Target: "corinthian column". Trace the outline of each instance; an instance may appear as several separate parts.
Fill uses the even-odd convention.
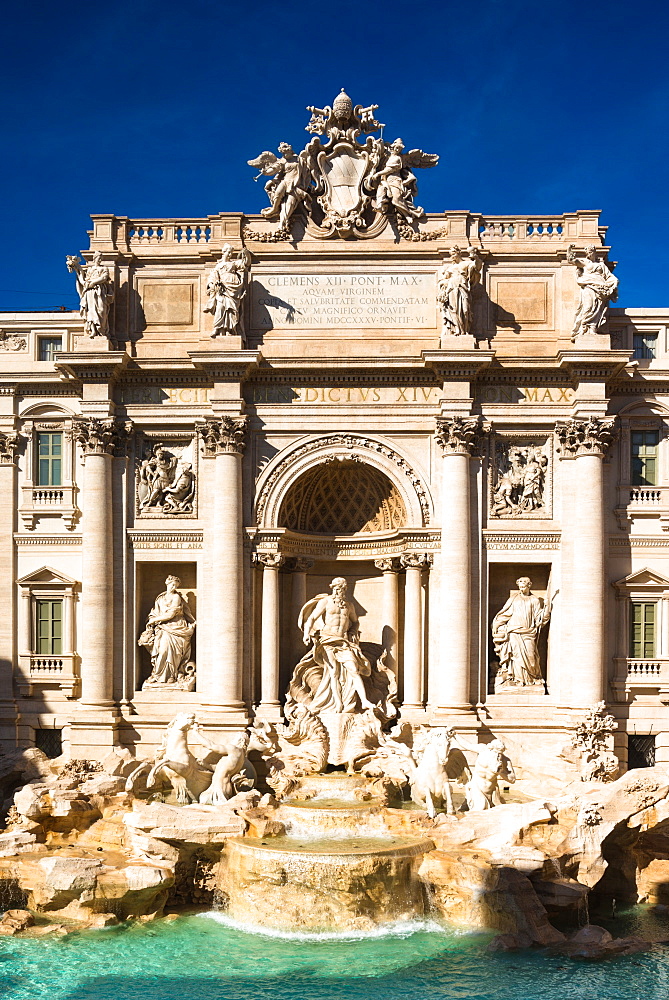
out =
[[[113,700],[113,541],[112,461],[114,454],[124,454],[131,425],[113,418],[86,418],[76,421],[75,436],[82,449],[84,460],[82,538],[82,619],[81,642],[81,703],[86,706],[99,707],[112,706]]]
[[[439,602],[440,655],[429,676],[430,702],[435,709],[462,712],[470,710],[471,562],[470,458],[479,438],[480,424],[478,418],[454,417],[437,418],[436,440],[442,451],[440,590]]]
[[[571,639],[568,661],[572,666],[569,689],[571,704],[586,707],[606,698],[605,641],[605,610],[606,606],[604,548],[605,540],[603,459],[615,437],[615,418],[568,419],[555,425],[561,459],[573,459],[575,463],[572,481],[575,494],[573,515],[569,523],[563,525],[563,531],[570,534],[571,565],[564,583],[571,620]]]
[[[247,417],[224,417],[208,420],[201,430],[205,455],[215,459],[214,490],[212,513],[210,596],[210,607],[215,609],[216,616],[214,641],[211,645],[207,689],[204,693],[205,703],[218,708],[237,710],[243,708],[242,694],[243,672],[243,551],[242,498],[242,459],[246,444]]]
[[[263,718],[276,720],[280,719],[279,680],[280,659],[279,632],[279,570],[284,561],[283,555],[276,553],[256,553],[256,562],[263,567],[262,580],[261,639],[261,701],[258,714]]]

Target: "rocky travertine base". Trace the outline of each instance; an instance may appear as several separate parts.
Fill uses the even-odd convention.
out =
[[[499,930],[496,947],[551,946],[577,958],[585,948],[604,956],[627,948],[594,931],[576,940],[556,928],[585,922],[587,901],[665,904],[669,870],[669,775],[660,767],[630,772],[610,783],[572,781],[549,801],[529,797],[536,786],[524,790],[522,780],[514,787],[515,800],[488,810],[429,817],[422,808],[386,804],[374,782],[337,773],[305,779],[296,799],[277,803],[271,795],[244,791],[220,806],[182,805],[136,798],[124,791],[124,779],[136,762],[125,752],[113,752],[102,770],[82,762],[54,763],[32,750],[0,759],[0,781],[8,823],[0,838],[0,934],[44,935],[84,926],[103,926],[127,918],[151,919],[186,906],[227,907],[234,919],[276,927],[363,929],[381,921],[424,913],[426,905],[455,926]]]

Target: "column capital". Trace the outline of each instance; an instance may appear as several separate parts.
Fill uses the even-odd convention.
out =
[[[278,569],[283,565],[285,558],[283,554],[279,553],[268,553],[256,552],[254,555],[254,562],[258,565],[264,568],[274,569]]]
[[[405,568],[418,568],[422,569],[428,567],[432,564],[432,555],[429,553],[420,553],[415,552],[411,553],[403,553],[400,558],[401,565]]]
[[[557,421],[555,429],[559,454],[561,459],[576,458],[583,455],[593,455],[604,458],[617,435],[616,417],[603,418],[590,417],[585,419],[578,419],[572,418],[565,421]]]
[[[112,417],[100,419],[95,417],[76,418],[73,425],[73,431],[75,439],[81,446],[85,458],[91,455],[107,455],[121,457],[126,455],[129,438],[133,426],[131,421],[125,421]]]
[[[462,455],[471,456],[478,449],[481,435],[487,428],[483,426],[480,417],[464,417],[459,416],[447,417],[437,417],[437,424],[435,436],[436,442],[441,448],[444,456],[455,455]]]
[[[9,431],[7,432],[0,432],[0,466],[10,466],[15,465],[16,455],[21,443],[21,437],[16,431]]]
[[[248,416],[231,417],[223,416],[219,418],[207,419],[204,425],[200,426],[199,430],[203,444],[205,457],[212,458],[219,454],[235,454],[243,456],[246,446],[246,434],[248,422]]]
[[[392,557],[384,557],[373,560],[375,567],[385,573],[399,573],[401,568],[400,561],[398,558]]]

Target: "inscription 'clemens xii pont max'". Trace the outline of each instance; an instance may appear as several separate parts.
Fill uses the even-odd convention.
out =
[[[436,279],[433,273],[417,272],[398,275],[385,273],[369,274],[333,273],[319,274],[267,275],[254,281],[252,288],[252,326],[257,329],[277,329],[345,327],[389,327],[434,328],[436,324]]]

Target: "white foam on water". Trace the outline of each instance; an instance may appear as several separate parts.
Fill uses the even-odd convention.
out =
[[[417,933],[435,933],[452,936],[456,931],[432,919],[417,918],[410,920],[398,921],[378,926],[368,931],[337,931],[317,932],[285,931],[252,924],[241,923],[218,911],[207,911],[196,915],[200,917],[213,920],[232,929],[245,933],[280,939],[310,942],[314,943],[332,941],[342,942],[396,937],[405,938]]]

